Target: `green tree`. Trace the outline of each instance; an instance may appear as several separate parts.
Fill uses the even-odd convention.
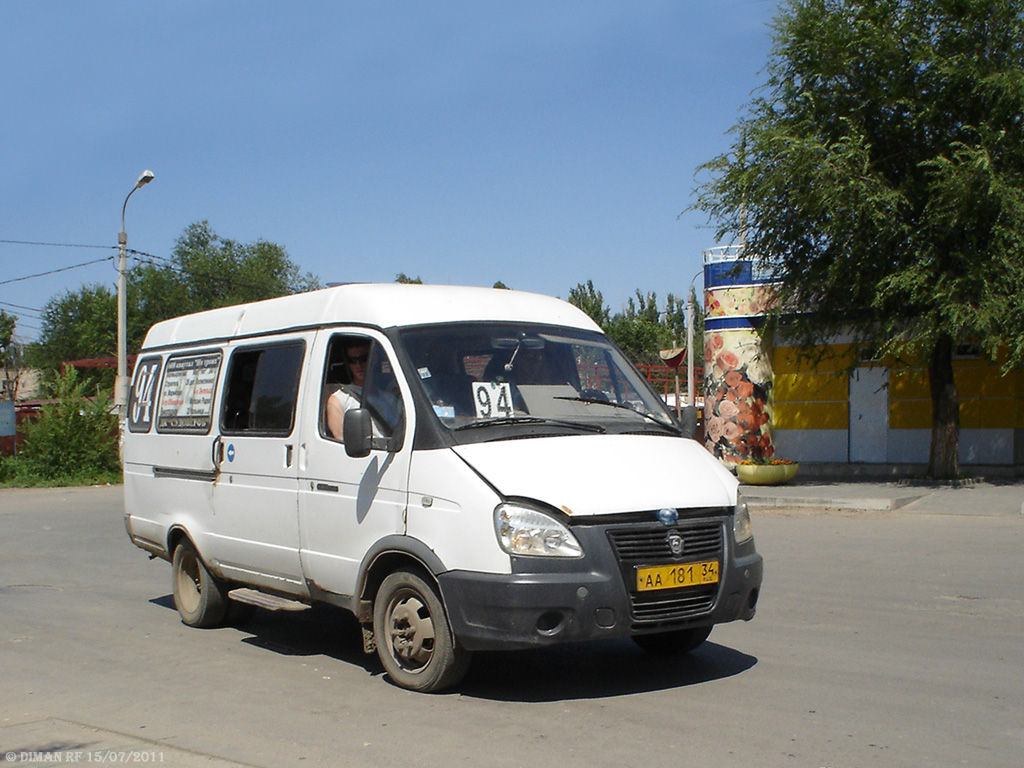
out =
[[[580,309],[602,328],[606,327],[610,319],[610,311],[604,301],[602,293],[594,288],[593,281],[589,280],[584,284],[578,284],[569,290],[568,302]]]
[[[51,484],[62,485],[119,482],[120,474],[116,434],[117,420],[110,407],[110,400],[107,396],[86,397],[89,387],[85,381],[80,380],[76,368],[70,368],[56,380],[56,403],[44,406],[38,419],[25,427],[19,456],[3,461],[0,478],[6,482],[20,485]]]
[[[890,353],[921,355],[929,370],[933,411],[930,474],[946,478],[958,475],[959,409],[951,359],[957,339],[977,339],[991,356],[1007,348],[1007,367],[1024,363],[1024,99],[1024,0],[785,0],[775,21],[775,43],[768,63],[766,89],[750,103],[731,150],[701,167],[710,175],[700,186],[696,206],[717,221],[719,238],[728,233],[745,236],[747,248],[778,281],[781,300],[774,319],[787,312],[787,330],[809,347],[844,329]]]
[[[169,260],[161,264],[149,263],[133,268],[129,278],[129,346],[133,349],[140,347],[146,331],[155,322],[180,315],[218,307],[246,303],[321,288],[319,280],[309,273],[303,275],[282,246],[265,240],[243,243],[217,236],[207,220],[189,225],[177,240]]]
[[[402,284],[423,284],[422,279],[418,276],[414,278],[403,272],[397,274],[394,282]]]
[[[569,290],[568,301],[591,317],[635,364],[661,364],[659,351],[678,345],[685,337],[685,305],[672,294],[668,294],[665,310],[659,308],[656,294],[652,292],[645,294],[637,289],[633,297],[629,298],[622,312],[612,315],[601,292],[595,288],[592,281],[580,283]]]
[[[74,360],[117,356],[117,297],[110,288],[102,285],[85,285],[75,291],[67,291],[62,295],[52,298],[44,305],[42,313],[42,330],[38,341],[26,349],[26,362],[44,372],[44,388],[52,394],[64,363]],[[91,391],[97,388],[109,389],[113,386],[115,372],[114,368],[87,368],[82,370],[80,383]]]
[[[16,387],[20,365],[21,351],[20,345],[15,342],[14,335],[17,319],[0,308],[0,400],[15,400]]]
[[[683,304],[669,293],[665,311],[659,309],[656,293],[651,292],[644,294],[637,288],[634,297],[629,298],[623,312],[613,315],[605,327],[606,332],[636,364],[663,364],[658,352],[678,345],[685,336],[685,316]]]
[[[319,280],[310,274],[302,274],[282,246],[261,240],[248,244],[220,238],[204,220],[189,226],[178,239],[169,259],[137,266],[129,272],[127,299],[127,338],[129,354],[138,351],[150,326],[168,318],[217,307],[260,300],[320,288]],[[116,296],[112,289],[102,285],[89,285],[51,299],[44,308],[42,332],[38,341],[27,353],[30,364],[43,369],[48,387],[52,390],[63,362],[84,358],[115,357],[117,345]],[[87,368],[80,372],[81,381],[90,389],[113,387],[114,368]]]

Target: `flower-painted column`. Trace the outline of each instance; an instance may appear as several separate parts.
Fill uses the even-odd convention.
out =
[[[705,308],[705,365],[704,414],[706,447],[723,462],[735,464],[747,460],[770,459],[774,454],[772,439],[772,389],[773,375],[769,357],[757,329],[773,294],[769,283],[756,274],[750,261],[743,258],[737,246],[706,250],[704,258]]]

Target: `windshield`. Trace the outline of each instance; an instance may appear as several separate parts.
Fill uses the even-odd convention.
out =
[[[677,432],[670,413],[645,381],[603,335],[581,330],[509,323],[479,323],[415,328],[402,331],[401,338],[414,366],[415,375],[440,422],[452,432],[476,432],[492,427],[543,426],[561,432]]]

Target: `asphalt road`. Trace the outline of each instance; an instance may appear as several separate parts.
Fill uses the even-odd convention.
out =
[[[123,530],[120,489],[0,490],[0,764],[147,764],[171,766],[582,766],[802,768],[1017,766],[1024,749],[1024,514],[930,514],[927,509],[863,512],[771,509],[755,514],[755,536],[766,561],[764,589],[755,620],[716,628],[707,644],[687,658],[646,657],[627,640],[478,657],[459,691],[437,697],[410,693],[390,685],[374,658],[363,656],[356,628],[339,611],[318,609],[298,614],[258,613],[246,627],[196,631],[181,624],[170,600],[170,567],[130,545]]]

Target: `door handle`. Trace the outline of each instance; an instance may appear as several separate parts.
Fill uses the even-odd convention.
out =
[[[211,457],[215,467],[219,467],[223,463],[224,455],[224,448],[221,436],[218,435],[213,442],[212,447],[212,453]]]
[[[336,485],[325,483],[319,482],[315,484],[315,489],[319,491],[323,491],[337,493],[340,491],[340,487]]]

